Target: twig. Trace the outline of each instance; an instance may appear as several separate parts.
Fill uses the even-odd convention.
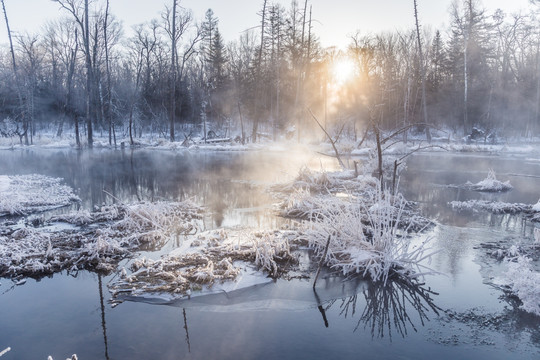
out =
[[[336,155],[336,157],[340,165],[343,169],[346,169],[346,167],[341,159],[339,155],[339,152],[336,147],[334,141],[327,131],[324,128],[312,112],[311,109],[307,108],[310,114],[315,121],[323,131],[331,143],[332,146]]]
[[[313,285],[314,290],[315,289],[317,280],[319,276],[321,269],[324,263],[325,258],[326,258],[330,242],[331,236],[332,235],[329,235],[327,241],[323,254],[323,255],[319,263],[318,270],[317,270]]]

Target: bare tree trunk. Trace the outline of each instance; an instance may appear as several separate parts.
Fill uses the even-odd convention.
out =
[[[79,130],[78,115],[74,109],[72,109],[73,105],[72,104],[73,78],[75,70],[75,65],[77,56],[78,48],[78,32],[75,28],[75,49],[72,50],[70,59],[69,70],[67,78],[67,86],[66,105],[66,109],[68,113],[74,113],[75,131],[76,143],[78,148],[82,147],[81,146]]]
[[[108,26],[109,6],[109,0],[107,0],[106,3],[104,24],[103,26],[104,36],[105,56],[107,81],[106,104],[105,116],[108,123],[108,127],[109,145],[112,145],[112,129],[113,125],[112,121],[111,110],[112,105],[111,98],[111,77],[110,70],[109,51],[107,30]],[[116,141],[114,145],[116,146]]]
[[[176,53],[177,49],[176,38],[176,28],[177,6],[178,2],[177,0],[173,0],[172,20],[171,39],[172,43],[171,56],[171,79],[170,109],[170,141],[173,142],[175,141],[175,132],[174,128],[175,124],[176,96],[177,66]]]
[[[246,144],[245,143],[245,134],[243,120],[241,109],[240,102],[237,103],[238,107],[239,117],[240,118],[241,130],[242,135],[241,137],[242,145]]]
[[[418,45],[419,63],[421,71],[421,80],[422,100],[423,116],[425,125],[425,130],[426,136],[428,143],[431,143],[431,136],[430,129],[428,125],[429,122],[428,117],[426,95],[426,73],[421,41],[420,30],[417,7],[417,1],[413,0],[414,6],[415,23],[416,27],[417,39]]]
[[[90,0],[85,0],[84,27],[85,32],[84,37],[84,43],[86,55],[87,80],[86,99],[86,110],[87,132],[88,145],[91,149],[93,146],[93,133],[92,129],[91,108],[91,99],[93,80],[93,75],[92,64],[90,55],[89,36],[89,10],[88,1]]]
[[[27,138],[28,126],[23,108],[24,110],[24,104],[21,92],[20,84],[18,76],[17,66],[14,51],[13,43],[7,13],[5,6],[4,0],[1,0],[8,36],[10,45],[10,50],[12,61],[12,67],[14,74],[16,84],[17,92],[19,103],[20,108],[22,112],[23,124],[23,129],[24,133],[19,135],[21,143],[22,145],[22,136],[24,136],[26,145],[28,145],[28,136]]]
[[[252,142],[256,142],[257,138],[258,126],[260,119],[261,113],[260,104],[262,104],[262,75],[262,59],[264,43],[264,38],[265,22],[266,14],[267,0],[264,0],[263,7],[261,23],[261,32],[260,45],[258,53],[257,70],[257,80],[256,85],[259,91],[259,95],[257,100],[256,100],[259,105],[259,109],[257,109],[257,114],[254,119],[252,131]]]

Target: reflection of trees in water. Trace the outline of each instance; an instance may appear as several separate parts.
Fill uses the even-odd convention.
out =
[[[358,301],[363,294],[365,305],[354,331],[356,331],[363,323],[364,329],[370,329],[371,336],[381,338],[387,336],[391,339],[393,330],[405,338],[409,327],[417,332],[417,328],[414,321],[419,321],[423,327],[429,319],[428,315],[432,310],[437,316],[441,309],[435,305],[432,296],[439,294],[420,284],[405,281],[393,280],[385,284],[369,282],[363,292],[340,300],[333,300],[325,307],[325,311],[338,304],[343,317],[354,317],[359,309]]]
[[[105,312],[104,300],[102,282],[102,277],[99,273],[98,276],[98,281],[99,289],[100,303],[101,319],[101,323],[104,341],[104,349],[105,353],[104,355],[106,360],[109,360],[108,347],[107,329],[106,325]]]

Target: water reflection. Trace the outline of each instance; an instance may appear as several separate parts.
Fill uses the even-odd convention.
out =
[[[369,330],[372,338],[383,338],[387,335],[391,340],[393,332],[403,337],[407,337],[409,327],[416,332],[417,328],[415,321],[419,322],[423,327],[429,319],[428,313],[432,312],[438,316],[441,309],[434,303],[433,296],[439,294],[423,285],[400,280],[390,280],[385,284],[368,282],[361,293],[338,300],[333,300],[326,305],[324,309],[326,311],[333,307],[338,306],[340,310],[339,314],[345,317],[354,318],[364,300],[365,302],[364,308],[354,329],[356,332],[362,325],[365,330]]]
[[[189,336],[189,332],[187,320],[186,310],[184,307],[182,310],[183,316],[183,320],[184,324],[183,328],[185,329],[186,337],[185,336],[186,343],[188,347],[188,352],[191,353],[191,345]]]
[[[99,293],[100,301],[101,321],[102,331],[103,333],[105,357],[106,360],[109,360],[108,346],[107,329],[105,317],[105,310],[104,301],[103,290],[102,277],[99,273],[98,275],[98,279]]]

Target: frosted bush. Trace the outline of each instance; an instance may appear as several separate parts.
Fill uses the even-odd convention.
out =
[[[330,236],[330,243],[324,263],[340,270],[346,275],[355,273],[368,276],[375,281],[381,281],[386,282],[390,276],[394,274],[408,278],[413,278],[432,271],[422,263],[432,255],[424,242],[414,246],[408,232],[413,223],[404,221],[406,202],[401,195],[393,196],[388,192],[379,189],[372,193],[372,197],[366,199],[362,198],[345,201],[337,198],[327,199],[321,203],[317,217],[308,224],[307,236],[310,246],[314,248],[316,254],[321,255]]]

